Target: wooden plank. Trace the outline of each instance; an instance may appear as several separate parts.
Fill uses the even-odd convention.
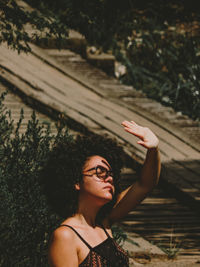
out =
[[[101,102],[94,101],[93,104],[92,109],[98,112],[102,111],[101,112],[104,116],[108,116],[108,114],[110,115],[110,119],[119,123],[119,124],[124,120],[133,120],[133,116],[136,123],[140,124],[143,120],[138,116],[133,115],[133,112],[126,111],[126,115],[124,109],[121,112],[120,107],[117,107],[113,105],[112,105],[103,99],[102,98]],[[173,158],[184,159],[188,157],[188,155],[179,150],[175,147],[167,142],[166,141],[163,137],[160,132],[157,134],[156,129],[158,132],[159,130],[157,126],[155,130],[154,130],[158,136],[161,141],[160,142],[160,148],[161,154],[166,156],[167,159],[169,155],[173,155]],[[144,125],[148,126],[149,122],[145,120],[143,124]],[[156,127],[151,125],[150,123],[149,128],[153,129],[151,128],[155,128]],[[133,138],[133,141],[136,142],[138,138]],[[87,100],[83,102],[89,103],[87,101]],[[165,132],[162,130],[161,130],[161,131]],[[115,108],[114,110],[112,109]]]
[[[101,113],[92,111],[86,107],[83,106],[79,107],[75,101],[71,99],[67,98],[67,105],[65,99],[62,95],[58,94],[54,94],[50,95],[48,89],[48,94],[46,93],[45,95],[40,91],[33,90],[29,88],[29,90],[25,89],[24,92],[32,97],[34,97],[39,101],[41,101],[46,104],[55,108],[55,107],[62,112],[65,112],[68,116],[73,118],[82,123],[86,120],[80,120],[80,114],[83,114],[82,118],[84,117],[88,118],[88,114],[90,114],[90,117],[95,118],[90,120],[94,122],[98,121],[97,125],[103,125],[105,129],[109,129],[112,133],[118,133],[119,138],[122,138],[131,143],[129,135],[123,131],[122,132],[121,126],[113,122],[108,118],[101,116]],[[139,154],[142,159],[144,158],[145,154],[145,149],[142,148],[138,146],[139,147],[135,147],[135,149]],[[9,80],[11,80],[12,75],[8,75],[10,76]],[[3,76],[6,78],[6,75]],[[21,88],[21,89],[25,86],[19,88]],[[78,116],[79,118],[76,117]]]
[[[37,101],[46,105],[53,110],[59,111],[62,113],[66,113],[70,118],[74,118],[75,120],[79,122],[81,121],[84,126],[90,128],[94,127],[94,123],[89,120],[84,116],[70,108],[69,108],[61,103],[60,102],[59,107],[56,102],[56,101],[47,95],[42,94],[41,91],[33,91],[32,88],[25,83],[17,77],[12,75],[4,69],[0,68],[0,72],[1,76],[5,78],[5,79],[19,87],[22,92],[31,98],[32,98],[36,101]],[[98,124],[97,127],[98,129]]]
[[[134,137],[129,135],[123,131],[120,124],[119,123],[117,124],[110,119],[111,118],[106,117],[106,114],[102,114],[105,116],[101,116],[100,110],[95,111],[95,110],[90,108],[85,105],[83,105],[83,103],[79,102],[79,106],[74,100],[67,98],[67,106],[65,101],[65,99],[63,95],[55,94],[54,91],[49,92],[51,88],[49,86],[48,93],[59,105],[61,104],[66,106],[66,111],[68,105],[68,108],[73,108],[78,112],[82,112],[80,113],[84,114],[87,118],[89,113],[89,118],[95,118],[95,121],[99,121],[101,123],[98,123],[108,130],[110,130],[112,133],[117,134],[118,137],[122,138],[134,146],[134,148],[142,159],[144,159],[145,151],[145,149],[141,148],[142,147],[136,145],[135,147],[133,144],[133,139],[136,142],[137,139]],[[8,68],[8,65],[11,67],[11,64],[6,64]],[[34,90],[34,95],[36,95],[36,93]],[[82,98],[82,102],[83,102],[84,98]],[[69,112],[66,113],[69,115]],[[52,93],[52,95],[49,94]],[[43,99],[45,99],[44,96]],[[35,84],[34,82],[33,85]],[[88,101],[87,99],[86,102]]]
[[[103,113],[105,110],[107,115],[110,110],[111,115],[114,110],[115,117],[119,122],[123,120],[126,116],[127,120],[132,120],[134,119],[138,124],[142,124],[148,127],[154,131],[158,136],[161,141],[161,151],[162,149],[163,143],[165,143],[165,147],[164,145],[163,149],[165,152],[167,147],[169,150],[168,154],[173,155],[174,158],[179,157],[180,157],[180,154],[184,155],[183,158],[191,156],[192,155],[187,154],[188,148],[187,144],[183,149],[176,148],[179,144],[180,146],[181,141],[176,139],[176,140],[168,133],[156,125],[153,124],[147,120],[128,110],[125,110],[125,108],[118,105],[114,105],[108,101],[104,100],[106,99],[101,99],[101,102],[94,101],[94,107],[97,111],[97,106]],[[173,146],[174,141],[176,141],[176,146]],[[200,153],[196,153],[194,155],[196,156]],[[168,143],[168,140],[170,140],[170,143]]]
[[[55,93],[59,93],[65,95],[67,95],[71,97],[84,96],[86,91],[88,90],[90,98],[93,99],[98,96],[84,87],[77,86],[77,82],[71,79],[66,79],[66,76],[61,73],[43,62],[36,57],[31,54],[23,54],[19,55],[13,51],[12,52],[14,54],[10,54],[11,52],[4,48],[1,58],[3,57],[4,61],[1,59],[1,64],[10,68],[16,74],[20,77],[29,82],[34,87],[44,89],[46,90],[49,87],[54,89]],[[12,62],[11,60],[12,57]]]
[[[163,174],[165,178],[166,178],[171,182],[174,184],[178,185],[179,184],[184,188],[190,189],[192,193],[192,188],[194,193],[195,192],[199,191],[193,187],[193,182],[198,181],[199,181],[199,175],[187,169],[177,161],[172,161],[165,164],[164,174]],[[187,180],[183,178],[187,176]],[[191,184],[190,181],[190,176],[191,178]]]
[[[133,220],[140,220],[142,221],[146,216],[146,218],[151,217],[156,218],[160,216],[163,218],[169,216],[169,218],[173,220],[174,217],[178,216],[182,218],[189,216],[192,218],[199,218],[196,214],[192,213],[185,212],[183,209],[181,209],[180,205],[174,207],[174,206],[172,203],[169,208],[166,208],[163,206],[158,207],[157,210],[156,210],[151,207],[145,210],[144,209],[140,209],[141,213],[137,215],[131,214],[126,216],[132,216],[129,218],[133,218]],[[166,213],[162,213],[163,210],[167,210],[172,211],[174,212],[169,212],[168,215]],[[176,211],[180,210],[178,209],[182,210],[182,213]],[[177,213],[177,215],[175,214]]]
[[[194,215],[192,211],[187,210],[183,210],[179,209],[179,205],[176,205],[176,208],[170,209],[162,209],[164,208],[163,205],[160,205],[160,207],[156,209],[153,209],[153,213],[155,216],[160,215],[158,216],[166,217],[170,216],[177,217],[175,216],[182,217],[187,216]],[[130,212],[128,216],[132,216],[136,219],[135,220],[145,217],[152,216],[152,208],[147,207],[149,208],[144,212],[144,210],[135,210]],[[172,205],[174,204],[173,202]],[[198,218],[199,220],[199,217]]]
[[[128,216],[123,219],[123,220],[128,221],[132,221],[134,225],[135,224],[144,224],[149,223],[157,225],[157,224],[161,226],[167,224],[173,224],[175,228],[177,224],[181,224],[181,226],[188,225],[192,225],[196,224],[200,222],[200,219],[198,218],[188,218],[188,217],[184,215],[184,219],[183,221],[183,217],[178,217],[170,216],[170,220],[168,216],[159,216],[157,213],[152,220],[152,216],[144,217],[146,216],[141,217],[141,219],[137,219],[133,216],[128,215]],[[156,219],[160,218],[159,219],[159,220]]]
[[[190,171],[191,171],[198,175],[200,181],[200,158],[198,161],[198,159],[196,160],[189,160],[177,161],[177,163],[183,166]]]
[[[96,92],[107,98],[110,90],[110,85],[116,84],[117,88],[120,85],[123,89],[124,92],[127,86],[118,84],[120,83],[115,79],[105,75],[105,74],[98,70],[96,70],[93,76],[86,77],[86,75],[80,75],[80,71],[82,72],[85,67],[87,75],[88,69],[94,70],[87,62],[82,63],[82,61],[78,63],[80,66],[78,70],[78,77],[77,74],[77,62],[75,65],[75,72],[71,71],[74,65],[70,64],[69,68],[67,63],[61,64],[57,62],[54,58],[50,58],[46,53],[47,51],[38,47],[31,45],[32,50],[35,55],[44,60],[49,64],[53,66],[67,75],[75,79],[80,83],[83,84],[91,90]],[[138,114],[143,117],[147,117],[147,120],[153,121],[153,123],[158,125],[166,131],[171,133],[174,136],[178,137],[178,139],[182,139],[187,144],[195,149],[200,151],[200,146],[197,142],[193,142],[193,139],[184,134],[184,132],[180,129],[171,125],[171,124],[156,116],[157,117],[150,115],[148,111],[149,110],[145,111],[139,107],[141,106],[136,105],[130,106],[129,107],[133,112]],[[126,107],[126,104],[122,101],[118,100],[114,95],[113,98],[118,104]],[[108,86],[109,90],[102,90],[102,84],[106,82],[106,87]],[[100,79],[100,83],[97,81]],[[131,86],[129,86],[129,92]],[[133,88],[131,90],[133,93]]]
[[[84,125],[88,126],[92,126],[94,128],[95,121],[89,120],[88,119],[86,115],[88,111],[87,108],[81,108],[81,113],[77,109],[77,106],[72,99],[68,99],[67,106],[63,100],[63,96],[57,95],[52,101],[52,96],[45,95],[40,91],[36,91],[29,87],[29,91],[28,89],[27,91],[28,85],[25,85],[25,89],[23,83],[19,83],[19,79],[10,75],[9,76],[9,81],[13,81],[13,83],[21,87],[19,88],[24,91],[24,93],[29,95],[39,101],[41,101],[54,109],[56,108],[57,109],[61,111],[59,112],[64,112],[70,117],[78,121],[81,121]],[[92,117],[102,122],[103,121],[105,125],[109,128],[109,126],[112,126],[113,132],[114,133],[118,132],[121,127],[111,121],[107,118],[103,118],[100,114],[101,113],[97,113],[90,111]],[[139,150],[140,157],[144,158],[143,151],[142,155]],[[125,132],[124,131],[125,139],[127,136]],[[3,75],[8,78],[8,72],[7,75]],[[97,127],[96,128],[100,127],[96,123]],[[85,114],[83,116],[80,114]],[[16,84],[17,80],[18,79],[18,84],[17,82]],[[56,105],[59,103],[59,106]],[[136,150],[138,150],[137,147]]]
[[[51,73],[52,69],[50,72],[47,71],[47,73],[45,72],[45,68],[51,69],[49,66],[45,66],[45,64],[42,65],[42,69],[40,69],[38,70],[40,71],[34,71],[33,67],[36,63],[35,68],[38,64],[38,59],[32,56],[33,57],[29,57],[22,55],[22,58],[26,59],[29,58],[28,60],[23,60],[27,62],[26,63],[22,65],[27,69],[28,63],[30,69],[31,66],[32,70],[32,74],[26,74],[24,78],[31,82],[34,87],[38,88],[42,88],[42,89],[45,93],[47,89],[49,94],[50,94],[50,90],[53,82],[54,86],[53,87],[53,91],[51,90],[52,95],[54,94],[55,96],[55,92],[56,84],[58,84],[59,82],[59,92],[64,92],[64,90],[60,84],[62,79],[63,79],[63,75],[61,75],[61,73],[56,72],[55,74],[55,71]],[[162,149],[162,147],[164,143],[163,141],[161,144],[161,149],[162,151],[166,151],[167,147],[169,149],[168,154],[178,158],[180,158],[183,152],[179,152],[177,148],[169,150],[171,145],[167,146],[166,144]],[[45,73],[46,76],[48,73],[48,77],[47,76],[46,80],[49,79],[51,80],[50,86],[47,86],[46,82],[34,80],[32,75],[36,75],[37,79],[41,73],[41,70],[42,70],[42,77]],[[91,101],[97,100],[100,108],[102,109],[101,104],[102,106],[103,102],[101,98],[99,102],[99,97],[95,94],[91,92],[89,93],[91,94],[87,94],[90,97],[87,97],[88,101],[90,104],[89,100],[93,100]],[[107,105],[109,105],[111,114],[109,114],[113,120],[113,114],[117,114],[116,113],[112,113],[113,107],[114,105],[115,109],[119,110],[119,107],[107,101]],[[85,90],[78,90],[75,95],[74,93],[69,95],[71,96],[69,97],[79,94],[80,92],[82,96],[86,95],[82,93]],[[11,63],[6,61],[7,67],[12,65]],[[15,64],[19,64],[19,62],[18,57],[15,62]],[[79,87],[74,85],[72,89],[76,88],[76,91]],[[118,114],[114,120],[117,118],[119,122],[119,111]],[[17,68],[13,64],[12,69]],[[70,84],[64,84],[64,87],[67,88],[66,86]],[[67,93],[72,92],[72,90],[68,90]],[[133,116],[133,112],[131,112],[131,119]],[[141,121],[141,118],[139,116],[138,121]],[[123,114],[124,114],[125,110],[125,109],[122,110]],[[181,158],[185,158],[183,157],[188,155],[187,154],[183,154],[185,155]],[[124,119],[124,115],[121,118],[121,120]],[[20,75],[19,71],[16,75]],[[59,80],[58,82],[57,76],[59,76]],[[146,125],[149,121],[145,121]],[[32,61],[29,64],[29,60]],[[82,99],[82,100],[86,99],[84,97]],[[89,111],[90,114],[90,108],[88,111]],[[44,76],[42,79],[44,80]],[[53,80],[51,79],[53,76]],[[105,99],[104,102],[106,102]],[[18,67],[17,70],[19,69]],[[106,112],[108,111],[107,109]],[[88,112],[87,115],[88,117]]]
[[[149,224],[141,225],[133,224],[132,221],[126,221],[124,220],[122,224],[123,225],[126,227],[130,228],[135,232],[141,231],[145,233],[149,233],[147,232],[152,231],[155,233],[157,233],[161,232],[161,233],[166,231],[171,232],[173,228],[167,230],[165,226],[158,227],[158,225],[157,224],[151,225],[153,224]],[[182,228],[179,224],[179,227],[176,227],[175,230],[176,233],[180,233],[183,231],[189,233],[189,234],[199,232],[200,230],[200,226],[199,226],[195,224],[193,225],[185,226],[185,224]],[[167,223],[166,226],[168,225]]]

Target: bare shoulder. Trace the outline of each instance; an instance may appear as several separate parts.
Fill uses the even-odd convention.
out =
[[[57,241],[61,242],[64,241],[64,242],[68,241],[69,242],[74,240],[74,235],[73,231],[69,228],[65,226],[61,226],[59,227],[53,232],[51,241],[54,242],[52,241]]]
[[[61,267],[68,266],[78,266],[78,262],[77,247],[73,232],[70,228],[62,226],[61,226],[55,230],[52,235],[49,247],[49,260],[50,266],[54,266],[58,267],[63,266]]]

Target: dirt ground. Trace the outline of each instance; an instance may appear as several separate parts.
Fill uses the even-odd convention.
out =
[[[141,266],[148,267],[200,267],[200,261],[194,259],[188,260],[177,260],[179,259],[171,260],[166,260],[154,259],[150,261],[152,262],[145,262],[147,263],[141,261],[139,262],[131,259],[130,262],[130,267],[143,267]]]
[[[150,254],[152,255],[143,254],[143,256],[140,252],[140,254],[131,257],[129,261],[130,267],[143,267],[141,266],[148,267],[200,267],[200,259],[199,255],[195,255],[191,256],[187,255],[180,255],[173,259],[170,259],[166,256],[168,255],[156,255]]]

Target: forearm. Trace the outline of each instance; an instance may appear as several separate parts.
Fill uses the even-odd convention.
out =
[[[150,190],[158,183],[160,174],[161,166],[160,159],[160,155],[158,147],[154,148],[151,148],[147,150],[146,158],[143,165],[139,182],[140,184]]]
[[[142,169],[140,178],[139,180],[135,182],[130,186],[119,194],[115,205],[111,213],[110,212],[109,221],[112,223],[118,221],[125,216],[138,205],[142,201],[158,182],[160,173],[160,157],[159,153],[158,148],[151,148],[147,150],[147,153],[146,158]]]
[[[135,182],[129,187],[123,191],[119,194],[115,205],[112,210],[109,217],[109,221],[113,223],[120,220],[138,205],[142,201],[158,182],[160,174],[161,165],[160,164],[160,158],[158,146],[159,141],[155,134],[148,128],[137,125],[134,121],[123,121],[122,124],[124,130],[135,136],[139,138],[138,144],[146,148],[147,152],[146,156],[141,172],[140,179]]]

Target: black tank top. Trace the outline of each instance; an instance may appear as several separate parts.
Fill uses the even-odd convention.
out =
[[[79,267],[127,267],[129,266],[129,262],[128,255],[110,236],[104,228],[102,227],[105,232],[108,238],[96,246],[95,247],[91,247],[82,237],[74,228],[68,225],[63,224],[60,226],[65,226],[71,228],[77,235],[82,241],[90,250],[88,254],[84,260],[80,263]]]

